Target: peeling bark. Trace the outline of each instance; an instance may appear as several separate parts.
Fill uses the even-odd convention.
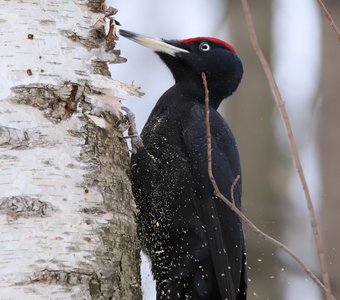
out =
[[[139,87],[122,83],[111,79],[107,64],[126,61],[114,47],[116,38],[114,15],[117,11],[113,8],[106,7],[103,0],[91,1],[80,0],[60,1],[16,0],[10,1],[0,0],[0,83],[0,250],[0,279],[1,299],[141,299],[139,271],[139,253],[134,220],[135,209],[128,176],[128,149],[122,135],[123,114],[120,109],[120,98],[129,95],[140,95]],[[107,21],[109,30],[105,31]]]

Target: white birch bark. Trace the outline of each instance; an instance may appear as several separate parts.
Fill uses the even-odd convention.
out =
[[[139,94],[134,86],[125,85],[111,79],[107,64],[125,61],[113,48],[115,36],[114,24],[109,31],[109,18],[104,18],[105,13],[115,10],[104,6],[104,0],[89,1],[81,0],[0,0],[0,299],[140,299],[138,255],[135,230],[133,201],[127,174],[128,164],[127,148],[118,124],[122,121],[119,97],[128,94]]]

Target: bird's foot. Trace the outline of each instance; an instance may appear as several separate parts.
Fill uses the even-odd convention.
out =
[[[126,118],[129,125],[128,130],[128,134],[127,138],[131,138],[131,151],[133,154],[137,153],[138,150],[144,147],[143,142],[137,131],[135,119],[135,115],[130,109],[126,107],[122,107],[122,110],[126,112]]]

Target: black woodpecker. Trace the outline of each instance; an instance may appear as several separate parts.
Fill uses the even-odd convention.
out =
[[[201,73],[206,73],[210,94],[210,119],[212,139],[212,165],[214,177],[222,194],[231,200],[232,186],[241,171],[238,151],[235,139],[229,127],[217,111],[220,103],[237,89],[243,74],[242,64],[234,48],[225,42],[215,38],[201,37],[182,40],[157,40],[125,30],[120,30],[121,35],[133,41],[153,49],[172,72],[176,83],[162,95],[153,110],[142,132],[138,148],[131,158],[131,176],[133,192],[139,212],[137,217],[138,233],[143,248],[152,260],[152,270],[156,281],[157,299],[177,299],[246,300],[247,278],[244,236],[241,222],[225,203],[215,196],[208,176],[207,147],[204,100],[205,94]],[[232,190],[237,208],[241,208],[241,179]]]

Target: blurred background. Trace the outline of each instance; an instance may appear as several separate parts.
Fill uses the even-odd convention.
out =
[[[240,1],[202,0],[174,0],[170,1],[148,0],[117,0],[107,2],[120,10],[115,18],[122,24],[122,28],[154,37],[173,39],[179,39],[198,36],[214,36],[230,42],[236,49],[243,62],[245,70],[244,78],[237,92],[225,102],[220,111],[232,128],[238,142],[243,170],[243,211],[261,229],[287,245],[303,259],[315,273],[321,277],[304,196],[290,156],[287,138],[262,69],[251,47]],[[340,158],[340,49],[339,42],[321,13],[315,0],[290,1],[286,0],[249,0],[261,48],[270,62],[290,116],[306,176],[317,212],[329,263],[334,297],[340,299]],[[322,295],[316,286],[293,260],[281,251],[245,228],[248,256],[249,278],[249,299],[292,300],[299,299],[320,300]],[[145,97],[130,99],[123,103],[135,112],[140,132],[157,99],[173,84],[172,76],[156,55],[147,49],[121,37],[116,46],[129,61],[125,64],[111,66],[112,77],[127,82],[134,82],[142,87]],[[144,299],[151,300],[155,299],[154,287],[147,263],[144,257],[142,267]],[[340,25],[340,2],[336,0],[324,0],[339,27]]]

